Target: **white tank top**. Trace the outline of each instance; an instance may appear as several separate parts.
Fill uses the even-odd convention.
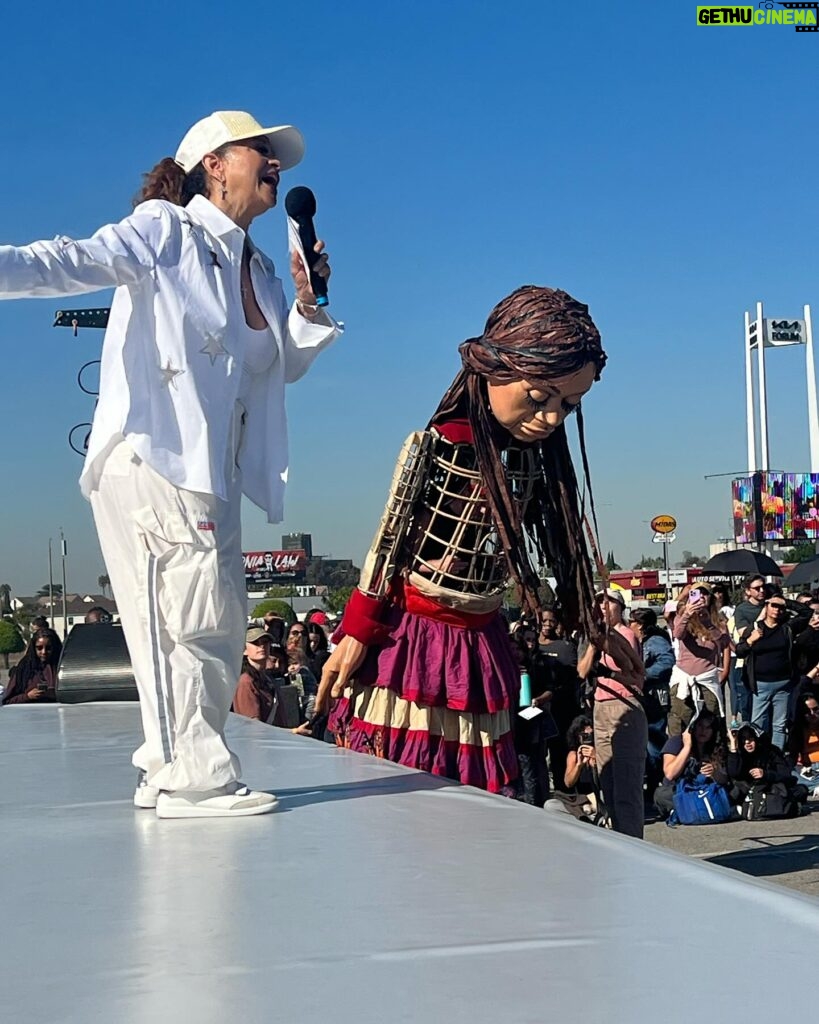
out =
[[[252,377],[265,372],[271,367],[277,358],[278,352],[273,334],[269,326],[259,330],[249,327],[242,317],[241,330],[244,335],[244,357],[238,399],[244,403],[247,399],[250,388]]]

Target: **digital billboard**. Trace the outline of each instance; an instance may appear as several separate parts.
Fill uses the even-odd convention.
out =
[[[819,474],[763,472],[733,480],[732,487],[734,532],[737,543],[751,544],[761,540],[792,542],[805,539],[810,540],[819,539]]]

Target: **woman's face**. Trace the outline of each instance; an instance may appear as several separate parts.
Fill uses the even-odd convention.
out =
[[[786,605],[784,599],[774,597],[766,602],[766,617],[770,623],[775,623],[783,622],[786,609]]]
[[[46,636],[40,636],[35,639],[34,646],[35,652],[40,662],[44,664],[48,662],[53,650],[52,640]]]
[[[232,144],[223,158],[214,157],[217,162],[213,169],[206,163],[207,169],[218,182],[211,187],[212,197],[218,199],[220,195],[219,181],[223,180],[227,195],[226,200],[232,207],[247,213],[251,218],[262,214],[273,208],[277,204],[280,165],[275,156],[269,139],[263,136]]]
[[[805,703],[805,709],[804,713],[806,723],[814,728],[819,729],[819,702],[812,698],[808,698]]]
[[[246,643],[245,651],[245,655],[249,663],[255,668],[263,668],[266,662],[269,649],[269,643],[263,639],[258,640],[260,641]]]
[[[290,628],[288,636],[287,643],[288,650],[297,650],[301,649],[304,639],[306,631],[303,625],[297,624]]]
[[[714,728],[712,721],[708,719],[704,720],[698,719],[694,726],[694,737],[698,745],[702,746],[707,743],[712,739]]]
[[[743,740],[743,746],[745,751],[750,754],[755,752],[756,746],[756,738],[750,735],[746,735]]]
[[[308,634],[308,640],[311,651],[315,652],[318,648],[320,641],[320,633],[311,630]]]
[[[590,362],[575,373],[552,380],[547,388],[542,389],[527,381],[518,381],[503,385],[487,384],[488,397],[491,411],[495,419],[517,440],[532,443],[545,439],[558,427],[580,402],[594,382],[597,371],[595,364]]]

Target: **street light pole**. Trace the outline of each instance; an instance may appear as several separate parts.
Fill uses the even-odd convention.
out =
[[[52,541],[49,537],[48,549],[49,583],[48,587],[50,614],[50,625],[53,631],[54,625],[54,612],[53,589],[53,570],[52,547]]]
[[[67,636],[67,596],[66,573],[66,567],[67,547],[62,528],[60,528],[62,568],[62,601],[63,623],[63,641]]]

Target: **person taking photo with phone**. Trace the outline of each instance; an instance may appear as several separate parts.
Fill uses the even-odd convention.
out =
[[[679,736],[688,726],[698,709],[704,707],[718,718],[725,718],[723,687],[730,671],[730,638],[725,620],[719,615],[716,603],[709,587],[702,582],[681,592],[672,633],[678,642],[677,662],[671,673],[671,706],[668,719],[668,733],[670,737]]]

